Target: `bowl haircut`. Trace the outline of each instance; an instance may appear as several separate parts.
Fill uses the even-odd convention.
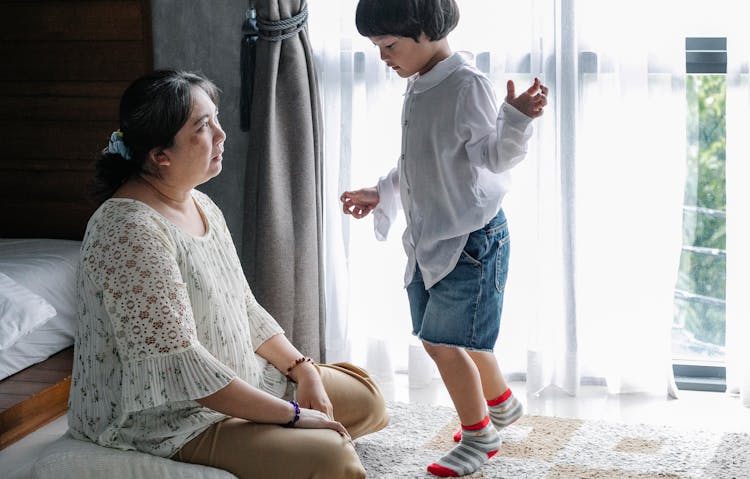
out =
[[[359,33],[366,37],[389,35],[411,38],[418,42],[421,32],[425,34],[431,42],[442,39],[456,27],[460,16],[458,6],[455,0],[360,0],[356,10],[356,25]]]

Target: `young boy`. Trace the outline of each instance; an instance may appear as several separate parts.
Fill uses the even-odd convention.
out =
[[[342,193],[343,212],[359,219],[374,211],[376,235],[384,240],[401,203],[408,223],[402,240],[408,258],[405,279],[415,334],[436,363],[463,426],[454,438],[460,443],[446,455],[428,466],[428,471],[439,476],[462,476],[474,472],[498,451],[501,440],[495,428],[503,428],[519,418],[523,409],[504,381],[493,350],[498,334],[508,262],[509,242],[507,226],[501,203],[508,187],[508,171],[525,157],[532,119],[542,115],[548,89],[538,81],[517,97],[512,80],[507,82],[507,96],[499,111],[491,82],[472,65],[470,54],[451,52],[446,36],[458,23],[459,13],[455,0],[360,0],[356,11],[357,30],[376,45],[385,64],[408,81],[402,116],[402,152],[397,166],[374,187]]]

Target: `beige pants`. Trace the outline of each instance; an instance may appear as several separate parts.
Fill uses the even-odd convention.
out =
[[[231,418],[215,424],[183,446],[172,458],[179,461],[205,465],[227,470],[241,479],[253,478],[258,479],[326,479],[365,478],[365,472],[352,445],[335,431],[328,429],[285,428],[278,425],[258,424],[235,418]],[[326,391],[332,403],[335,418],[345,426],[353,439],[379,430],[387,425],[388,419],[383,398],[378,388],[366,372],[348,363],[339,363],[331,365],[319,365],[319,371]]]

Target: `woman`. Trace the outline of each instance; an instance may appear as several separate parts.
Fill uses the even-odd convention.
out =
[[[382,429],[388,420],[379,390],[365,372],[348,364],[318,366],[295,349],[274,319],[256,302],[244,276],[222,213],[207,196],[194,188],[221,173],[225,134],[218,121],[217,88],[201,75],[174,71],[157,71],[137,79],[124,93],[120,105],[120,129],[112,135],[96,166],[95,193],[101,205],[89,221],[83,243],[78,278],[79,321],[68,420],[73,436],[118,449],[133,449],[177,460],[222,468],[240,477],[337,478],[364,477],[364,472],[350,439]]]

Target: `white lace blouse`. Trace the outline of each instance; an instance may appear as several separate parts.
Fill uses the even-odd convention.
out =
[[[266,339],[283,332],[280,326],[256,301],[245,278],[222,213],[206,195],[196,190],[193,196],[204,216],[208,232],[202,237],[194,237],[184,232],[144,203],[129,199],[109,199],[90,218],[83,242],[77,280],[79,314],[68,420],[72,436],[117,449],[133,449],[165,457],[171,456],[187,442],[212,424],[225,418],[222,414],[200,406],[195,400],[216,392],[237,377],[278,397],[285,395],[288,383],[281,373],[254,352]]]

